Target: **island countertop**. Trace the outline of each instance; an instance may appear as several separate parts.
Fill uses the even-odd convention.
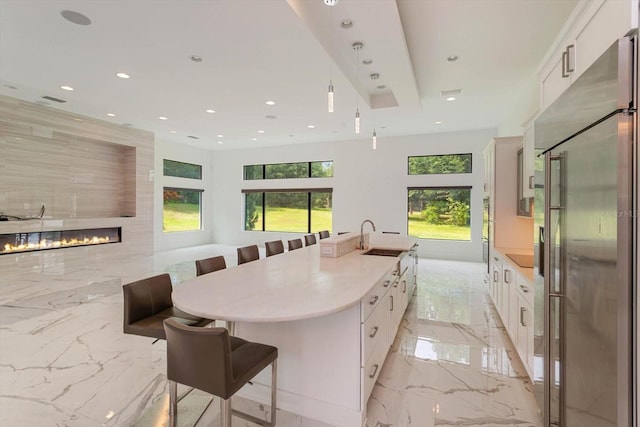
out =
[[[320,257],[319,244],[307,247],[206,274],[184,282],[175,287],[172,296],[174,305],[189,313],[213,319],[246,322],[274,322],[298,320],[318,317],[339,312],[357,304],[372,288],[399,260],[394,257],[361,255],[361,251],[354,251],[337,258]],[[415,238],[397,235],[373,235],[370,241],[370,247],[389,249],[408,250],[417,242]]]

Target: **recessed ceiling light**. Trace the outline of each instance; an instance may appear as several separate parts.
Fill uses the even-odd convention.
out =
[[[350,19],[343,19],[341,22],[341,28],[345,29],[349,29],[353,27],[353,21]]]
[[[218,138],[222,138],[225,136],[221,134],[218,134],[217,136]]]
[[[369,65],[372,64],[373,60],[368,58],[366,59],[365,59],[361,62],[365,65]]]
[[[456,97],[452,96],[450,96],[446,98],[446,101],[455,101],[456,99]]]
[[[202,57],[201,57],[197,55],[190,55],[189,57],[191,61],[199,63],[203,61]]]
[[[315,128],[315,125],[311,124],[310,124],[306,126],[308,127],[307,128],[311,129]]]
[[[262,134],[266,132],[263,130],[258,130],[257,132]]]
[[[178,132],[174,130],[172,130],[171,129],[170,133],[174,134]]]
[[[275,101],[269,100],[265,102],[266,104],[271,106],[275,105]]]
[[[211,109],[208,109],[204,111],[206,111],[206,112],[211,114],[215,113],[215,110]]]
[[[62,85],[60,88],[67,91],[73,91],[74,89],[73,87],[66,85]]]
[[[223,141],[217,141],[218,144],[223,144]]]
[[[251,138],[252,141],[257,141],[257,138]]]
[[[123,79],[129,79],[130,77],[130,75],[126,73],[122,72],[118,72],[117,74],[116,72],[116,76]]]
[[[447,57],[447,61],[452,62],[454,62],[458,60],[460,58],[456,55],[452,55]]]
[[[65,19],[73,23],[80,25],[87,25],[91,24],[91,20],[86,16],[78,12],[73,11],[69,10],[64,10],[60,13]]]
[[[439,125],[443,123],[442,121],[435,121],[434,124]]]
[[[168,120],[168,118],[164,116],[159,116],[158,119],[163,120]]]
[[[113,113],[107,113],[106,115],[110,117],[114,117],[117,115]]]
[[[340,1],[338,0],[324,0],[325,5],[330,6],[334,6]]]

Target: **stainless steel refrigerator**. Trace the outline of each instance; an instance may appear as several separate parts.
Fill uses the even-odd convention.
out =
[[[633,426],[637,422],[635,380],[636,371],[635,336],[636,297],[635,266],[637,201],[634,200],[637,162],[637,118],[636,107],[637,87],[637,39],[635,34],[617,41],[588,69],[536,120],[534,129],[537,158],[534,222],[536,251],[535,264],[534,381],[537,400],[544,413],[544,426],[582,427]]]

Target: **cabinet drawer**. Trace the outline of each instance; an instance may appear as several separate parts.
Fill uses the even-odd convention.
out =
[[[373,350],[372,355],[361,370],[362,386],[363,396],[362,394],[364,408],[365,407],[382,367],[385,360],[388,348],[382,341],[379,341]]]
[[[376,308],[380,304],[391,285],[393,280],[390,275],[386,275],[383,279],[378,282],[364,297],[361,302],[361,322],[365,322],[370,315]]]
[[[370,358],[376,345],[389,346],[388,338],[389,332],[389,312],[385,309],[384,305],[378,305],[377,307],[364,323],[361,324],[361,366],[365,366],[367,362]]]
[[[518,292],[530,306],[533,306],[533,295],[534,291],[533,286],[529,281],[520,275],[518,275],[516,284],[516,288]]]

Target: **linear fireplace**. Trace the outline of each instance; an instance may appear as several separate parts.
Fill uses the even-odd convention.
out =
[[[70,230],[40,231],[24,232],[5,234],[0,234],[0,255],[65,248],[72,247],[117,243],[121,242],[121,227],[111,227],[105,228]]]

